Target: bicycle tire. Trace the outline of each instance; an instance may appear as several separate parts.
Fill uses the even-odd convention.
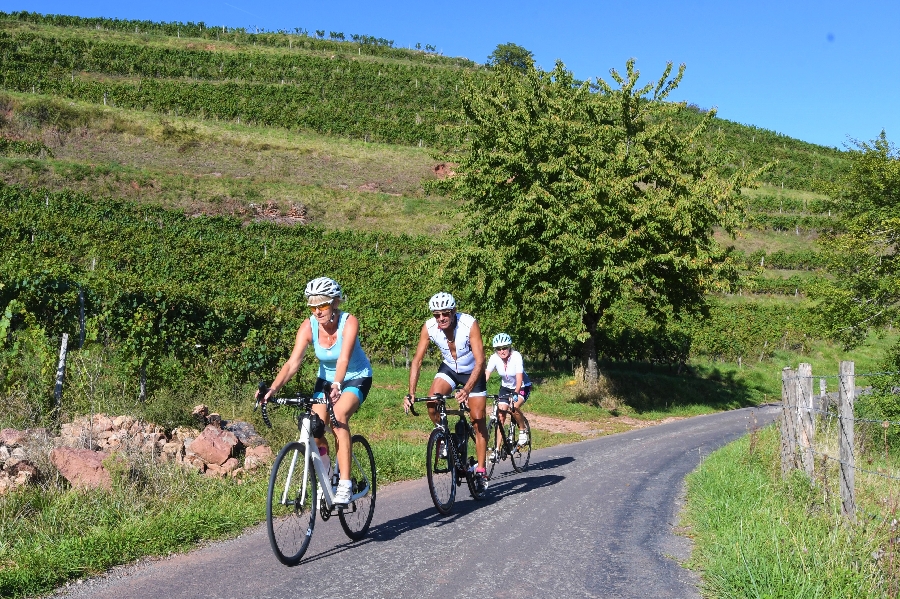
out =
[[[522,414],[522,419],[525,427],[521,428],[514,421],[513,442],[517,444],[510,455],[513,468],[516,472],[522,472],[526,470],[530,460],[532,440],[530,426],[526,417]],[[524,431],[527,435],[528,440],[526,444],[518,444],[518,437],[519,433]]]
[[[351,494],[356,495],[368,486],[368,493],[338,512],[340,523],[347,536],[354,541],[362,539],[366,534],[370,526],[374,512],[376,497],[376,471],[374,455],[368,442],[363,436],[358,434],[351,437],[351,460],[350,479],[352,483]]]
[[[450,512],[454,504],[456,491],[456,459],[454,445],[448,432],[441,428],[434,428],[430,434],[427,446],[426,465],[427,479],[430,493],[434,504],[439,513],[446,514]],[[441,443],[446,450],[446,455],[441,456]]]
[[[306,448],[304,443],[293,442],[286,445],[277,456],[272,468],[268,489],[266,517],[268,537],[273,551],[280,562],[288,566],[294,566],[298,564],[308,548],[314,529],[316,514],[316,496],[317,482],[312,461],[308,464],[305,495],[300,496],[304,475],[303,463]]]
[[[500,456],[502,455],[504,445],[502,437],[503,433],[503,428],[499,421],[495,419],[491,419],[489,429],[487,453],[488,457],[486,461],[487,473],[488,480],[492,478],[493,472],[495,467],[501,460]],[[492,451],[495,452],[495,457],[492,461],[489,457]]]
[[[486,490],[486,484],[476,485],[475,478],[474,467],[477,466],[477,455],[476,444],[474,434],[474,428],[470,425],[468,431],[469,439],[467,456],[464,462],[466,466],[465,476],[471,497],[476,500],[480,500],[484,497]]]

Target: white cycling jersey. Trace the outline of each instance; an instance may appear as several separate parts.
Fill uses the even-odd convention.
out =
[[[447,338],[443,331],[438,328],[437,321],[433,317],[426,322],[426,328],[431,339],[438,347],[442,354],[444,363],[456,373],[465,374],[471,373],[475,366],[475,359],[470,342],[471,329],[476,320],[473,316],[463,313],[456,313],[456,327],[454,333],[454,338],[456,349],[456,359],[452,355]]]
[[[531,382],[524,370],[523,359],[520,352],[513,350],[505,363],[496,352],[491,356],[487,364],[486,371],[488,379],[495,369],[501,377],[501,385],[506,388],[515,389],[516,383],[516,375],[521,372],[523,377],[522,388],[530,386]]]

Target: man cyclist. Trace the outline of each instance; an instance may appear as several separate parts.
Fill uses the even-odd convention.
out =
[[[440,394],[447,396],[459,385],[463,386],[455,392],[455,397],[460,404],[467,404],[475,431],[477,464],[475,468],[475,481],[482,487],[486,486],[485,460],[487,445],[487,432],[485,418],[486,388],[484,347],[479,324],[473,316],[463,313],[458,313],[455,299],[450,293],[440,292],[430,298],[429,305],[433,317],[425,322],[421,328],[420,337],[411,366],[409,382],[409,393],[404,402],[404,407],[408,410],[414,400],[423,359],[430,343],[435,343],[441,351],[443,360],[429,390],[429,395]],[[439,419],[435,402],[427,402],[429,416],[436,425]]]
[[[499,333],[493,337],[492,342],[495,352],[488,361],[484,378],[489,379],[493,371],[497,371],[501,381],[498,416],[501,426],[505,426],[506,415],[512,405],[515,410],[512,415],[519,428],[518,445],[524,445],[528,443],[528,435],[525,430],[525,423],[521,409],[522,405],[526,402],[531,390],[531,382],[524,370],[522,354],[512,348],[512,338],[506,333]],[[498,449],[492,447],[492,452]]]

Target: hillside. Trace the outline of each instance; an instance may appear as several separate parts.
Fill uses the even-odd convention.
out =
[[[451,131],[459,106],[458,91],[468,78],[490,76],[490,72],[467,60],[361,43],[329,41],[284,33],[250,34],[239,30],[220,35],[217,28],[180,24],[158,24],[155,28],[140,22],[110,21],[106,23],[74,18],[41,18],[31,14],[0,14],[0,52],[3,58],[0,85],[6,90],[49,95],[101,105],[147,111],[169,117],[187,117],[286,129],[312,131],[349,139],[424,147],[456,143]],[[764,176],[762,181],[789,188],[814,190],[819,181],[832,180],[842,167],[841,152],[792,139],[775,133],[719,119],[706,136],[710,143],[721,136],[736,165],[759,166],[775,159],[778,163]],[[699,118],[698,109],[688,107],[682,112],[686,127]]]

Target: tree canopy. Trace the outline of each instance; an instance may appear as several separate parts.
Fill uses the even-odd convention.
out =
[[[514,43],[509,42],[504,44],[499,44],[487,59],[487,64],[492,67],[506,66],[519,71],[523,72],[533,67],[534,64],[533,53],[525,48]]]
[[[830,234],[823,236],[821,240],[834,280],[824,283],[820,291],[822,314],[834,337],[849,347],[858,345],[872,329],[898,323],[900,316],[900,204],[900,156],[883,131],[879,138],[868,143],[858,142],[850,154],[852,168],[831,191],[833,208],[840,217],[838,227]]]
[[[725,250],[711,238],[714,225],[733,232],[740,215],[739,188],[749,180],[743,169],[727,179],[717,173],[726,156],[702,143],[700,135],[714,117],[712,110],[690,131],[674,124],[674,116],[682,106],[664,101],[683,77],[683,64],[674,77],[671,62],[658,80],[639,87],[639,73],[630,59],[624,74],[610,70],[616,89],[600,78],[593,83],[576,80],[561,62],[549,73],[532,67],[520,73],[505,68],[490,78],[473,79],[463,95],[463,136],[467,145],[450,157],[458,164],[455,176],[445,180],[446,191],[463,202],[464,220],[461,231],[468,239],[448,267],[455,277],[471,285],[470,295],[476,303],[489,304],[507,320],[499,325],[534,343],[560,347],[582,344],[588,384],[597,380],[597,338],[614,323],[618,306],[636,307],[662,327],[671,317],[703,311],[704,294],[734,275]]]

